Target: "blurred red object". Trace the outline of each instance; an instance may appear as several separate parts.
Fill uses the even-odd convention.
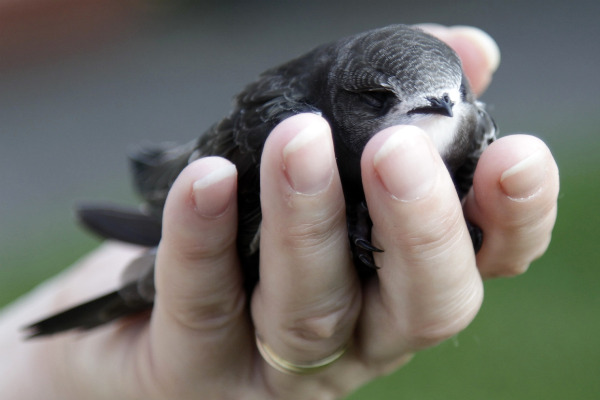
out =
[[[16,68],[60,57],[90,48],[123,35],[137,25],[146,8],[142,0],[0,0],[0,70]]]

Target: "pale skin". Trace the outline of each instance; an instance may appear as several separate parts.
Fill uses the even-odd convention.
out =
[[[349,251],[342,194],[328,124],[317,115],[305,114],[289,118],[274,129],[266,144],[261,166],[263,217],[260,266],[261,280],[249,299],[244,295],[235,244],[237,213],[235,168],[226,160],[214,157],[198,160],[184,170],[171,189],[165,210],[163,236],[157,256],[156,282],[158,294],[153,313],[120,321],[86,333],[70,333],[24,342],[17,328],[48,314],[116,287],[120,271],[144,248],[108,242],[62,274],[25,296],[0,314],[0,392],[12,399],[333,399],[345,396],[366,382],[401,367],[420,349],[430,347],[460,332],[473,320],[483,300],[482,279],[520,274],[547,249],[555,219],[559,183],[557,166],[544,143],[529,135],[511,135],[498,140],[484,152],[476,172],[473,189],[461,205],[446,169],[427,136],[416,127],[389,127],[372,138],[362,155],[362,177],[373,226],[373,243],[386,252],[374,254],[379,274],[364,282],[358,281]],[[457,49],[476,94],[483,93],[500,59],[492,39],[472,28],[425,27]],[[270,367],[257,352],[255,331],[280,357],[299,364],[324,358],[349,343],[347,354],[326,369],[311,376],[286,375]],[[475,257],[463,216],[482,228],[485,239],[481,250]]]

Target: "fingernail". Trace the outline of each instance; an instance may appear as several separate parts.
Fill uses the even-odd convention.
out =
[[[201,178],[195,181],[192,186],[194,203],[197,213],[204,217],[213,218],[220,216],[228,209],[232,199],[232,192],[234,188],[236,179],[234,179],[237,175],[237,170],[233,164],[224,164],[224,165],[214,169]]]
[[[400,128],[387,139],[374,156],[374,166],[388,192],[401,201],[414,201],[424,197],[430,193],[435,181],[437,164],[433,156],[432,149],[424,134],[420,129],[410,126],[405,126]]]
[[[333,162],[334,158],[334,154],[328,126],[323,123],[316,123],[306,127],[300,132],[284,147],[283,151],[284,169],[290,185],[296,192],[308,195],[314,195],[326,189],[332,181],[334,170]]]
[[[500,180],[501,186],[506,195],[515,200],[525,200],[529,198],[539,191],[543,183],[544,177],[546,173],[544,166],[545,152],[542,150],[537,150],[526,158],[522,160],[502,173]]]
[[[456,34],[468,37],[482,49],[486,56],[491,72],[495,72],[499,66],[501,58],[500,50],[494,39],[484,31],[478,28],[470,26],[460,26],[453,26],[450,28],[456,36]]]

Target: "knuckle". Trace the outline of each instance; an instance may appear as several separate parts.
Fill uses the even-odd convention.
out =
[[[284,332],[283,339],[290,350],[298,354],[303,354],[307,352],[314,352],[319,353],[318,358],[322,356],[323,349],[336,348],[341,344],[347,341],[348,337],[354,329],[354,324],[360,310],[360,296],[358,293],[353,300],[347,301],[340,300],[333,304],[329,304],[324,312],[318,313],[311,313],[310,316],[297,318],[288,321],[284,327],[283,332]]]
[[[483,299],[483,293],[482,289],[474,289],[470,287],[458,293],[456,297],[445,303],[437,308],[435,314],[426,319],[413,322],[409,335],[409,340],[413,349],[420,349],[430,347],[456,335],[466,328],[471,322],[479,310]]]
[[[399,236],[399,240],[405,243],[404,249],[418,258],[428,257],[445,251],[459,241],[462,236],[466,234],[466,229],[463,229],[465,223],[463,215],[460,208],[453,208],[453,209],[430,217],[423,225],[418,226],[410,232],[403,232]]]
[[[526,262],[515,262],[511,263],[507,263],[503,265],[502,276],[507,277],[514,277],[525,273],[529,269],[530,263]]]
[[[320,247],[325,243],[329,243],[333,240],[336,240],[338,235],[341,230],[336,228],[342,225],[344,214],[339,210],[333,213],[325,213],[315,216],[309,220],[289,226],[282,236],[287,247],[302,250],[308,250]]]
[[[288,332],[291,334],[290,337],[294,337],[299,339],[303,342],[317,342],[330,339],[338,332],[343,318],[342,313],[333,313],[323,317],[316,317],[304,318],[294,321],[293,325],[288,328]]]
[[[520,275],[526,272],[532,262],[542,256],[546,251],[550,244],[554,219],[547,219],[530,224],[501,230],[497,235],[494,235],[496,244],[493,248],[496,255],[492,258],[496,261],[489,263],[493,266],[490,277],[510,277]]]
[[[229,327],[234,323],[239,320],[245,311],[246,305],[246,298],[240,291],[239,295],[225,300],[220,296],[215,296],[211,299],[208,295],[198,299],[190,299],[182,298],[178,299],[180,304],[175,303],[171,305],[169,314],[174,321],[179,325],[193,331],[212,332],[218,332]]]
[[[339,310],[325,316],[305,318],[297,320],[288,330],[291,334],[290,337],[295,337],[304,342],[317,342],[334,338],[342,329],[345,319],[346,310]]]
[[[479,267],[484,278],[488,279],[505,277],[505,278],[518,276],[524,273],[528,270],[530,263],[519,258],[519,259],[510,260],[504,259],[491,262],[482,263]]]
[[[181,234],[174,237],[169,235],[164,235],[161,244],[162,247],[166,244],[171,248],[175,250],[174,253],[181,260],[216,259],[222,256],[235,245],[236,235],[223,235],[219,233],[212,234],[208,232],[200,238],[196,236],[185,238]]]
[[[430,326],[422,326],[416,329],[411,332],[411,338],[410,342],[413,349],[422,349],[431,347],[456,335],[466,328],[466,327],[471,320],[470,318],[447,319],[440,320],[437,324]]]

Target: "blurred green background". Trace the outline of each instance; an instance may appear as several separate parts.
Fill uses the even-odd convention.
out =
[[[0,1],[0,241],[0,305],[4,305],[73,262],[99,243],[75,226],[71,213],[73,202],[84,199],[102,199],[135,203],[129,184],[125,157],[129,146],[146,141],[188,141],[227,113],[231,97],[261,71],[330,39],[391,23],[431,22],[476,25],[491,33],[502,49],[502,64],[484,98],[503,133],[530,132],[542,137],[550,146],[562,171],[558,220],[550,250],[521,277],[486,282],[484,307],[470,327],[453,339],[417,355],[408,366],[363,388],[348,399],[600,399],[600,299],[598,262],[600,182],[600,85],[599,4],[591,1],[430,1],[419,4],[401,1],[295,2],[178,2],[166,7],[164,2],[93,0],[79,1],[59,0],[50,13],[41,0],[22,0],[21,4],[40,4],[40,12],[7,7]]]

